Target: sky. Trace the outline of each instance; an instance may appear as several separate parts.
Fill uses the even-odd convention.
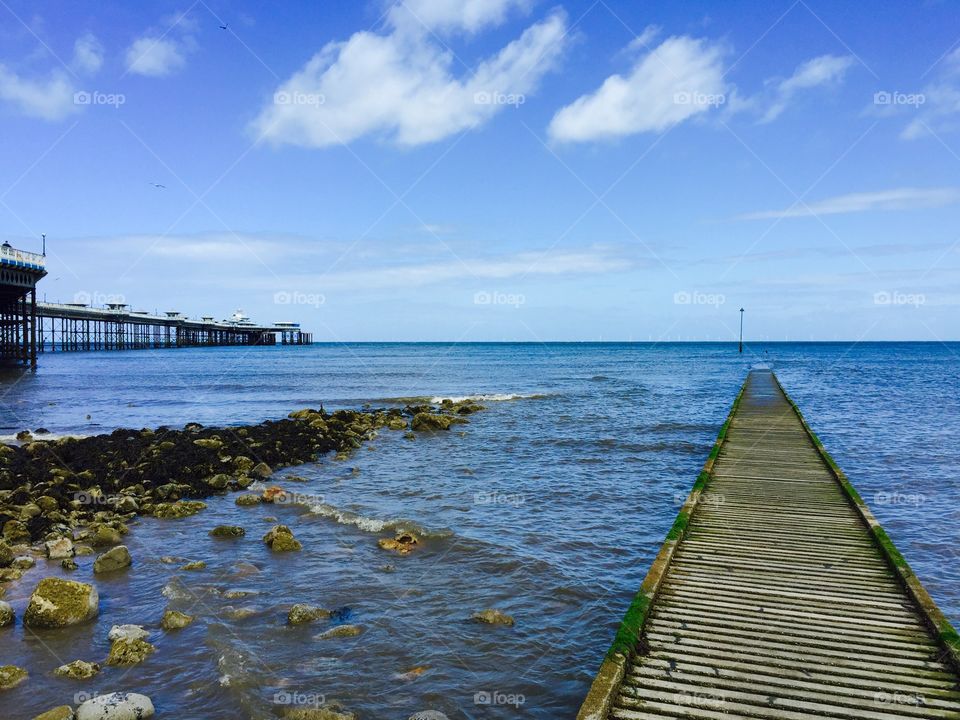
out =
[[[747,340],[960,340],[960,16],[953,1],[845,3],[811,0],[643,2],[606,0],[356,0],[336,2],[161,2],[0,0],[0,237],[21,249],[38,251],[45,232],[49,275],[39,285],[40,299],[62,302],[127,302],[135,309],[226,317],[239,308],[259,322],[298,321],[320,341],[691,341],[736,339],[742,306]]]

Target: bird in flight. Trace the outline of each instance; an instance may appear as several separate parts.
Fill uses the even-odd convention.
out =
[[[221,30],[227,30],[228,28],[228,23],[224,23],[219,26]]]
[[[166,186],[162,184],[152,182],[148,184],[150,184],[154,187],[158,189],[166,189]]]

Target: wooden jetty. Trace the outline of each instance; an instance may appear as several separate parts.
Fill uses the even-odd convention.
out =
[[[578,714],[578,720],[640,720],[664,718],[804,720],[810,718],[889,720],[896,718],[960,718],[960,639],[837,465],[829,456],[771,371],[750,372],[702,472],[634,600]]]

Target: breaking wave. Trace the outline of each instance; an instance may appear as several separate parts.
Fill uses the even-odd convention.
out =
[[[453,536],[453,531],[447,528],[429,528],[412,520],[400,518],[384,519],[374,518],[350,511],[341,509],[324,502],[308,504],[311,513],[330,519],[340,524],[354,526],[365,532],[376,533],[387,531],[404,531],[411,532],[421,537],[442,539]]]

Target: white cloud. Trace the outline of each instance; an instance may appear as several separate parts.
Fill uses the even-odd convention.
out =
[[[56,67],[45,76],[28,76],[0,63],[0,99],[13,105],[24,115],[51,121],[60,121],[80,109],[74,101],[74,96],[77,91],[74,80],[64,68]],[[91,33],[76,39],[71,66],[76,72],[89,75],[96,73],[102,67],[103,53],[101,45]]]
[[[742,215],[736,219],[748,220],[779,219],[876,211],[906,210],[936,208],[960,203],[960,188],[947,187],[945,188],[902,188],[884,191],[846,194],[807,204],[798,204],[788,209],[756,212]]]
[[[421,25],[398,20],[393,15],[404,11],[395,9],[389,17],[389,33],[359,32],[346,41],[327,45],[275,91],[273,102],[262,110],[252,129],[272,143],[319,147],[348,142],[369,134],[384,135],[397,144],[410,146],[434,142],[484,123],[499,113],[518,106],[536,89],[542,76],[554,67],[565,46],[566,15],[560,10],[528,28],[521,36],[479,64],[471,74],[459,79],[452,74],[456,56]],[[419,0],[411,5],[425,13],[434,26],[471,30],[500,21],[509,6],[523,4],[504,0],[478,0],[461,5],[438,0]]]
[[[723,77],[723,46],[701,39],[682,36],[668,38],[656,48],[640,57],[627,76],[616,74],[607,78],[599,89],[578,99],[556,113],[549,126],[549,134],[554,141],[577,142],[616,138],[644,132],[659,132],[722,104],[729,89]],[[649,40],[655,30],[643,34]]]
[[[54,71],[45,79],[23,77],[0,64],[0,99],[13,104],[25,115],[52,121],[61,120],[78,109],[73,101],[74,87],[64,72],[58,70]]]
[[[843,56],[823,55],[807,61],[799,66],[791,77],[781,81],[775,85],[775,96],[760,122],[769,122],[780,116],[797,93],[806,90],[828,85],[835,85],[842,81],[846,73],[855,62],[854,58],[850,56]]]
[[[948,55],[943,61],[937,80],[927,87],[915,97],[923,101],[914,107],[906,106],[900,109],[920,114],[902,130],[901,139],[914,140],[938,132],[955,130],[958,125],[957,119],[960,114],[960,47]]]
[[[515,8],[528,9],[531,4],[531,0],[406,0],[393,6],[388,14],[394,27],[401,28],[418,25],[438,31],[462,30],[473,33],[487,26],[500,24],[505,20],[509,11]]]
[[[151,77],[160,77],[168,75],[184,67],[186,60],[183,47],[177,39],[145,36],[134,41],[126,52],[126,63],[128,72]]]
[[[73,67],[79,72],[93,74],[99,71],[103,63],[103,49],[96,37],[89,33],[76,40],[74,48]]]

